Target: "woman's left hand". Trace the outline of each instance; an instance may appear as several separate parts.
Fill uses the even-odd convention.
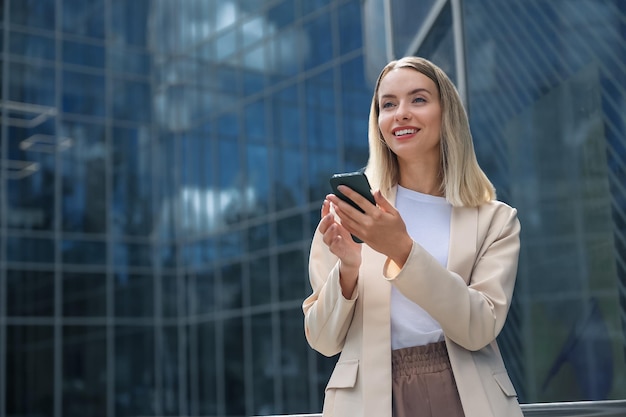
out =
[[[377,206],[373,205],[365,198],[348,187],[343,185],[338,189],[365,211],[362,213],[333,194],[328,195],[327,199],[333,204],[335,212],[341,220],[341,224],[351,233],[357,236],[373,249],[387,256],[396,263],[399,267],[403,266],[412,248],[413,241],[407,232],[406,226],[399,213],[383,196],[381,192],[377,191],[373,193]]]

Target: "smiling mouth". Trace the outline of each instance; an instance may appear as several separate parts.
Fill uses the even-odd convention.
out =
[[[394,136],[398,137],[401,136],[409,135],[417,133],[418,130],[416,129],[401,129],[394,132]]]

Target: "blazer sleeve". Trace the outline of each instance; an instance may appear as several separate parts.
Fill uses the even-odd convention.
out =
[[[330,252],[328,248],[323,242],[321,233],[317,230],[312,241],[309,262],[309,278],[313,293],[303,301],[305,336],[310,346],[317,351],[326,356],[333,356],[341,351],[354,313],[358,290],[358,284],[350,299],[346,299],[342,293],[339,280],[339,259]]]
[[[470,277],[466,279],[444,267],[418,244],[414,243],[412,250],[405,264],[401,269],[388,259],[384,268],[385,277],[408,298],[419,305],[438,321],[447,337],[464,348],[474,351],[479,350],[495,340],[504,325],[511,301],[516,279],[520,245],[519,241],[520,227],[516,210],[502,203],[494,203],[486,209],[479,208],[479,229],[476,256]]]

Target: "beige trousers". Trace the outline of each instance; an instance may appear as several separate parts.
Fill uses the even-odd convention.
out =
[[[449,360],[445,342],[440,342],[427,345],[400,349],[392,351],[392,395],[393,417],[464,417],[464,414]]]

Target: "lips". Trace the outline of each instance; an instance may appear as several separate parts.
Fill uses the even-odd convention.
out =
[[[419,130],[415,128],[400,128],[394,130],[393,133],[395,137],[402,137],[404,136],[416,134]]]

